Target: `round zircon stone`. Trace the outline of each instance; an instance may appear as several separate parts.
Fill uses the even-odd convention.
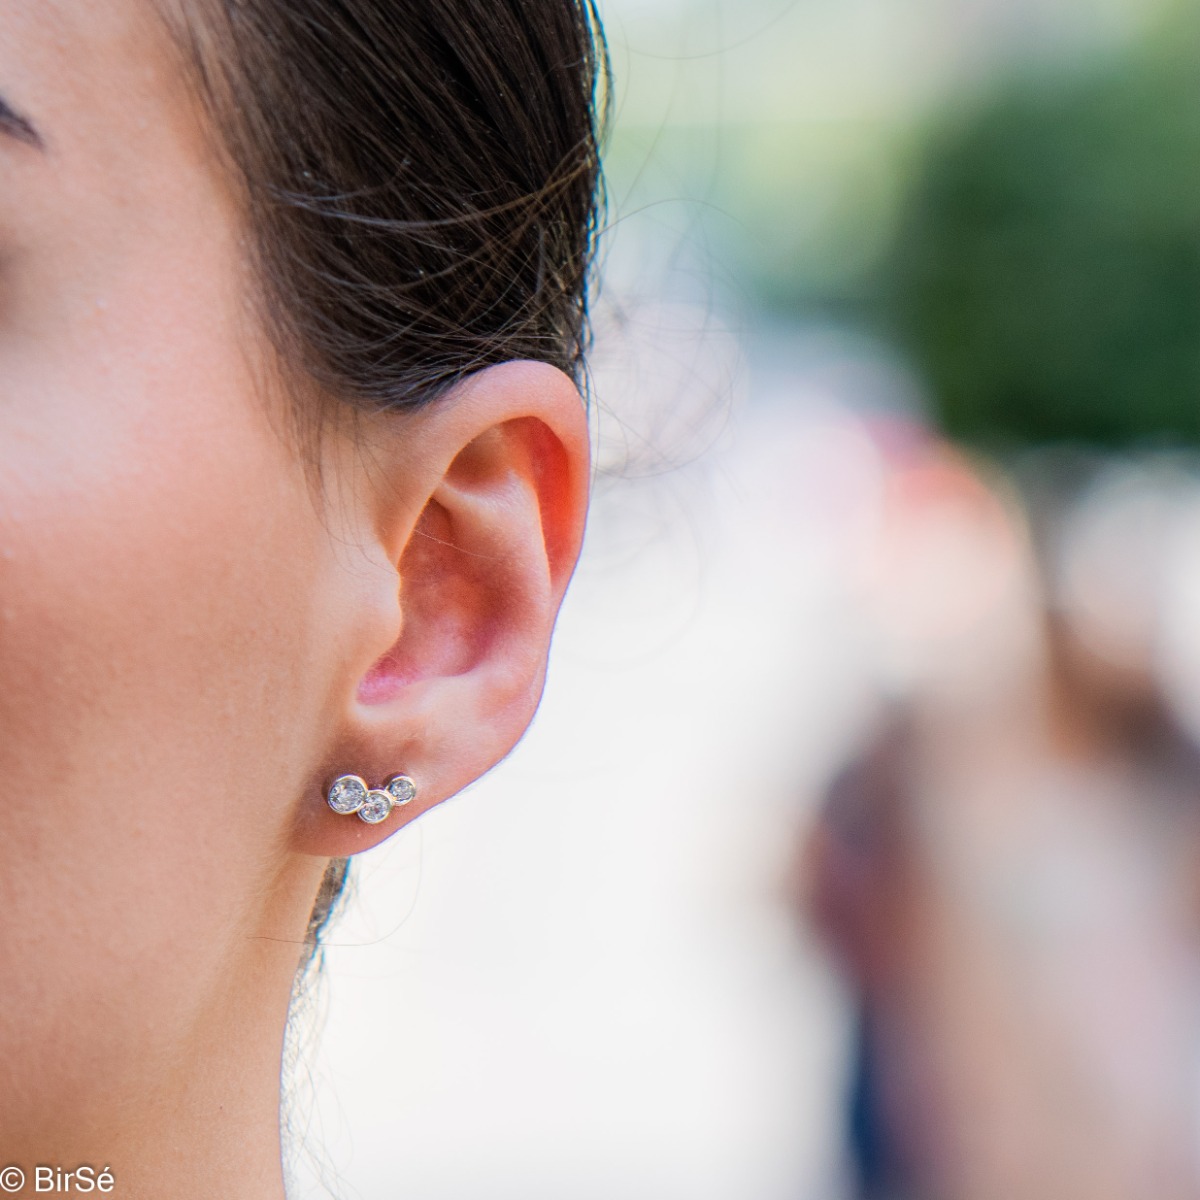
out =
[[[344,815],[352,814],[359,811],[368,799],[368,789],[364,781],[357,776],[349,775],[338,778],[331,787],[328,796],[328,804],[334,812]]]
[[[386,791],[378,790],[371,790],[368,794],[365,802],[357,812],[361,820],[369,824],[376,824],[382,822],[389,816],[393,806],[393,799]]]
[[[405,805],[415,798],[417,789],[412,779],[404,775],[396,775],[387,782],[386,789],[396,805]]]

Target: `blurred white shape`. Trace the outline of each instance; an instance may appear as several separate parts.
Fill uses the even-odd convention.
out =
[[[624,487],[628,480],[660,475],[695,462],[715,448],[745,400],[742,351],[731,331],[704,304],[655,301],[606,302],[594,316],[595,346],[589,362],[596,431],[595,469],[601,477],[615,473]]]
[[[1121,461],[1108,468],[1078,502],[1063,524],[1057,585],[1057,607],[1090,651],[1116,666],[1149,670],[1155,657],[1166,576],[1180,520],[1181,506],[1194,497],[1200,498],[1196,482],[1161,463]]]
[[[1171,454],[1147,454],[1112,460],[1065,514],[1056,543],[1056,568],[1051,584],[1053,605],[1088,652],[1113,668],[1144,677],[1145,686],[1157,688],[1193,741],[1200,746],[1200,466],[1192,460]]]
[[[1165,693],[1177,716],[1195,744],[1200,745],[1200,476],[1195,476],[1190,489],[1182,495],[1167,547],[1161,602],[1161,624],[1155,665]]]

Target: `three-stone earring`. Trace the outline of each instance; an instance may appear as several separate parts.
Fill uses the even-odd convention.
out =
[[[409,776],[402,774],[393,775],[381,789],[371,789],[359,775],[347,774],[337,778],[330,787],[327,798],[330,809],[341,815],[358,815],[363,822],[373,825],[386,820],[394,808],[408,804],[415,798],[417,791],[415,784]]]

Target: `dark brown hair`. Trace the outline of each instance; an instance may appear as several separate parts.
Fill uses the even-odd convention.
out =
[[[539,358],[580,378],[587,333],[587,279],[598,221],[599,153],[607,62],[593,0],[183,0],[174,22],[246,204],[265,316],[281,359],[330,397],[379,410],[418,407],[477,369],[511,358]]]
[[[599,149],[607,99],[607,56],[593,0],[176,0],[168,15],[245,206],[262,317],[284,368],[325,401],[381,410],[414,410],[472,372],[507,359],[530,358],[552,363],[581,381],[587,338],[588,281],[602,198]],[[309,924],[310,960],[346,881],[346,860],[332,861]]]

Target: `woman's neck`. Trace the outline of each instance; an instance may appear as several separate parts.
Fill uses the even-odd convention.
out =
[[[283,1200],[285,1195],[281,1148],[281,1063],[297,963],[303,954],[308,915],[325,865],[323,860],[298,856],[288,863],[280,881],[259,896],[258,913],[227,939],[223,956],[208,963],[196,961],[193,1002],[174,1010],[189,1016],[167,1029],[168,1013],[139,1013],[145,1034],[143,1054],[105,1045],[103,1013],[79,1013],[79,1019],[96,1021],[96,1069],[71,1097],[38,1095],[35,1080],[24,1082],[25,1102],[4,1110],[4,1156],[25,1171],[27,1188],[18,1195],[36,1195],[38,1165],[67,1173],[85,1164],[112,1174],[111,1194],[124,1200],[212,1200]]]

